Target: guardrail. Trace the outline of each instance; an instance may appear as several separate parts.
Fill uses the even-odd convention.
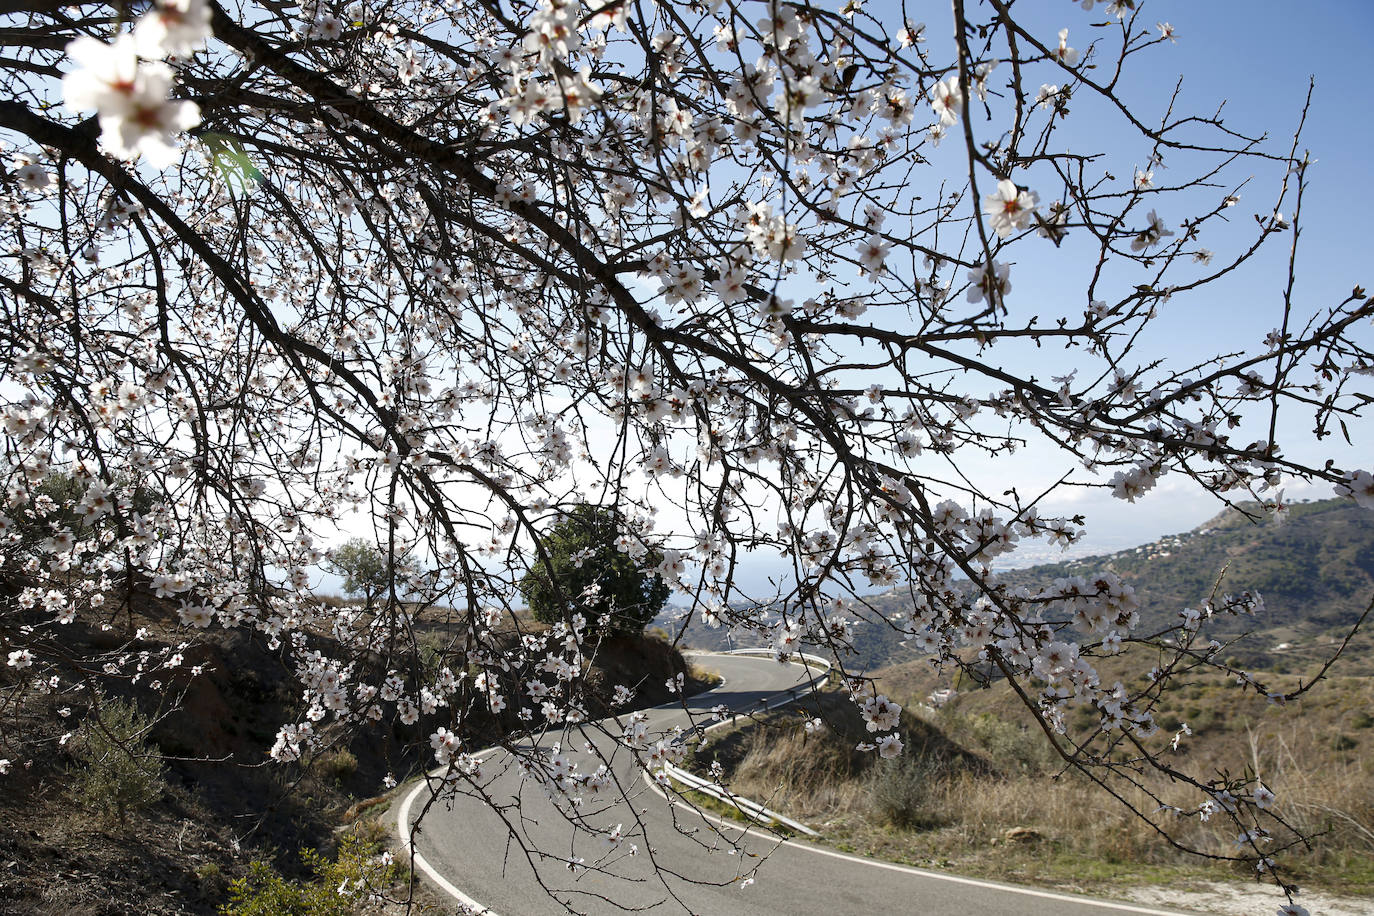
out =
[[[722,786],[666,762],[662,768],[664,775],[688,787],[732,806],[756,820],[773,822],[810,837],[820,836],[815,830],[793,819],[767,808],[752,800],[735,795]],[[817,679],[810,679],[806,684],[787,688],[785,696],[758,700],[755,705],[763,712],[791,703],[816,691],[820,687]],[[805,667],[817,666],[824,667],[827,677],[832,667],[827,659],[802,653],[791,653],[792,657],[802,659]],[[731,716],[699,730],[698,735],[729,725],[736,724],[740,717],[753,714],[747,711],[732,711]],[[719,654],[746,655],[774,655],[776,651],[766,648],[742,648]],[[677,740],[685,740],[686,734]]]
[[[700,792],[732,806],[748,815],[755,820],[775,823],[811,837],[820,836],[816,831],[797,821],[763,806],[749,799],[730,794],[724,787],[670,764],[664,764],[663,771],[668,777],[686,786],[691,790]]]
[[[766,647],[752,647],[735,649],[713,654],[758,655],[774,656],[777,650]],[[823,667],[828,671],[832,668],[830,661],[825,658],[804,653],[795,653],[790,653],[790,658],[800,658],[807,662]]]

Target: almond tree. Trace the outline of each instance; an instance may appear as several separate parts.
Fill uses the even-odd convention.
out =
[[[1119,797],[1157,771],[1197,789],[1192,810],[1138,811],[1168,842],[1178,817],[1224,812],[1250,838],[1235,855],[1271,870],[1275,850],[1301,842],[1251,773],[1187,773],[1151,714],[1176,678],[1212,667],[1263,693],[1263,684],[1226,666],[1206,618],[1255,610],[1256,594],[1217,596],[1164,631],[1142,629],[1133,590],[1109,572],[1014,590],[1000,583],[993,561],[1029,541],[1073,544],[1090,520],[1041,512],[1049,494],[1022,494],[976,469],[1023,446],[1053,447],[1066,463],[1062,485],[1108,488],[1127,506],[1166,473],[1187,478],[1226,506],[1248,499],[1278,510],[1281,481],[1325,482],[1365,506],[1374,504],[1370,473],[1285,452],[1280,419],[1304,413],[1320,438],[1354,423],[1369,398],[1371,302],[1360,288],[1336,302],[1298,302],[1291,271],[1310,161],[1297,136],[1276,144],[1160,98],[1129,98],[1121,76],[1169,44],[1173,27],[1147,28],[1138,2],[1058,4],[1064,29],[1043,32],[1007,0],[954,0],[951,18],[925,26],[855,2],[590,3],[512,0],[462,4],[161,0],[148,8],[21,1],[6,4],[0,128],[14,160],[4,179],[0,296],[7,494],[2,529],[48,525],[44,540],[8,535],[2,638],[9,662],[3,709],[16,709],[26,691],[67,692],[98,676],[149,679],[168,657],[79,657],[63,634],[72,619],[115,620],[134,580],[180,602],[187,627],[256,627],[297,659],[304,715],[283,727],[271,755],[286,762],[316,753],[332,725],[398,718],[454,775],[435,794],[484,778],[461,744],[469,717],[511,707],[529,729],[563,729],[585,717],[580,658],[590,639],[573,625],[503,637],[522,579],[550,565],[537,536],[577,504],[607,505],[629,522],[620,548],[635,558],[663,545],[658,572],[694,621],[766,633],[783,659],[804,640],[848,664],[852,622],[894,627],[941,665],[1005,679],[1061,758]],[[1146,328],[1265,256],[1291,258],[1278,327],[1264,340],[1219,340],[1212,358],[1180,364],[1146,347]],[[320,606],[307,587],[328,543],[363,527],[391,559],[377,612]],[[415,615],[443,616],[461,629],[437,675],[417,663]],[[519,742],[531,772],[565,793],[601,778]],[[791,565],[776,590],[745,589],[736,574],[751,558],[780,555]],[[1153,669],[1130,687],[1102,683],[1094,659],[1122,651]],[[552,681],[540,709],[506,687],[511,670]],[[1101,712],[1100,731],[1071,740],[1064,711],[1084,704]],[[37,497],[52,472],[84,484],[70,506]],[[909,608],[892,620],[868,606],[875,589],[899,589]],[[855,702],[886,709],[873,685],[857,679]],[[649,760],[653,742],[627,728],[623,743]],[[14,761],[45,752],[4,738]],[[109,523],[72,531],[64,512]],[[902,748],[892,733],[874,737],[884,757]],[[133,483],[161,498],[135,508]],[[584,596],[562,593],[572,621]]]

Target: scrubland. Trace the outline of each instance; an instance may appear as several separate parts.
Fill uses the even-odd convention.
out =
[[[1059,759],[1005,685],[960,694],[938,711],[923,704],[940,679],[917,663],[883,672],[884,692],[902,704],[903,756],[889,761],[855,748],[869,736],[848,694],[835,689],[713,736],[696,754],[693,764],[704,774],[714,760],[722,766],[731,790],[820,829],[824,841],[842,849],[906,863],[1007,880],[1106,892],[1128,884],[1255,879],[1251,867],[1214,858],[1236,853],[1237,828],[1222,816],[1204,820],[1157,811],[1161,803],[1192,811],[1203,800],[1198,790],[1146,774],[1140,788],[1110,782],[1120,801]],[[1252,771],[1278,796],[1273,810],[1297,832],[1270,822],[1274,847],[1297,843],[1276,857],[1298,884],[1347,894],[1374,895],[1374,678],[1335,675],[1301,701],[1282,706],[1239,692],[1221,676],[1204,676],[1181,688],[1159,715],[1163,753],[1184,756],[1194,772]],[[1097,716],[1085,708],[1070,716],[1070,735],[1093,728]],[[1292,689],[1300,675],[1273,675],[1268,679],[1275,688]],[[1174,750],[1166,746],[1185,722],[1191,731]],[[819,717],[824,729],[808,734],[804,722]],[[1147,815],[1170,839],[1122,802]],[[1200,850],[1205,856],[1188,854],[1179,845]]]

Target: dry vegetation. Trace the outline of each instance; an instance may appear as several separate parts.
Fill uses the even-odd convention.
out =
[[[0,737],[0,758],[29,746],[59,746],[62,753],[45,755],[28,767],[18,766],[0,782],[0,916],[211,916],[230,902],[236,880],[263,892],[233,912],[245,914],[323,913],[327,910],[283,908],[288,895],[303,894],[344,866],[338,855],[352,835],[373,851],[390,832],[381,822],[394,792],[379,798],[383,776],[390,771],[403,781],[431,762],[403,747],[401,727],[384,723],[352,733],[330,728],[328,745],[298,766],[271,764],[265,755],[278,726],[300,714],[299,687],[281,654],[255,633],[214,629],[197,632],[198,642],[185,648],[185,666],[204,666],[204,674],[173,683],[175,702],[158,707],[147,694],[118,679],[74,669],[66,676],[84,678],[101,710],[99,728],[89,718],[60,746],[56,739],[84,717],[85,709],[66,709],[24,686],[11,669],[0,668],[0,690],[20,728]],[[635,685],[638,704],[651,705],[672,699],[664,684],[665,672],[685,671],[688,693],[702,688],[710,679],[688,667],[679,652],[660,639],[618,636],[602,640],[588,661],[585,703],[594,716],[606,711],[614,684]],[[81,617],[69,627],[69,640],[90,649],[119,647],[136,629],[142,632],[131,648],[155,654],[186,639],[172,604],[139,590],[109,631]],[[422,666],[458,665],[452,626],[419,622]],[[472,716],[467,739],[479,747],[515,727],[512,717]],[[421,891],[411,912],[450,913],[452,907]],[[404,876],[396,875],[391,896],[406,897]],[[0,601],[15,586],[0,579]],[[522,630],[544,625],[521,619]]]
[[[719,760],[733,791],[797,818],[822,832],[824,841],[839,848],[912,864],[1007,880],[1110,892],[1125,884],[1254,878],[1239,866],[1190,856],[1164,842],[1152,828],[1075,771],[1064,772],[1039,734],[1021,725],[1010,691],[996,687],[958,696],[939,711],[919,706],[938,682],[927,670],[893,668],[880,683],[905,707],[901,721],[907,754],[890,762],[853,749],[868,736],[853,706],[841,691],[823,694],[715,737],[695,758],[699,772]],[[1182,740],[1178,753],[1190,755],[1203,771],[1224,765],[1252,767],[1278,795],[1277,812],[1303,832],[1318,835],[1310,850],[1299,846],[1282,857],[1300,884],[1345,893],[1374,894],[1374,727],[1374,680],[1362,677],[1333,677],[1301,703],[1280,708],[1252,695],[1244,698],[1214,676],[1181,689],[1172,707],[1159,710],[1166,724],[1188,721],[1195,734]],[[1181,842],[1222,856],[1235,850],[1236,829],[1220,817],[1205,823],[1182,818],[1169,825]],[[1155,782],[1146,784],[1167,803],[1193,809],[1200,800],[1195,790]],[[1148,813],[1158,806],[1137,789],[1124,796]],[[827,724],[823,733],[807,735],[801,723],[818,714]],[[1274,677],[1276,686],[1292,687],[1296,675]],[[1293,835],[1272,824],[1277,845]],[[1070,726],[1089,727],[1086,710]]]

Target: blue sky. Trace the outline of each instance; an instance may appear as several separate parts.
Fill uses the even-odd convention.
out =
[[[1340,302],[1356,284],[1374,289],[1374,273],[1359,202],[1374,134],[1366,62],[1368,36],[1374,33],[1374,1],[1326,0],[1309,3],[1160,1],[1144,3],[1138,25],[1154,30],[1157,20],[1173,24],[1178,43],[1150,49],[1136,58],[1121,84],[1123,95],[1146,124],[1158,119],[1179,76],[1184,79],[1176,111],[1210,116],[1225,102],[1221,115],[1227,127],[1251,135],[1268,134],[1273,151],[1287,153],[1312,78],[1316,85],[1299,148],[1308,150],[1317,162],[1309,171],[1297,265],[1296,312],[1303,315]],[[1164,306],[1155,328],[1142,339],[1138,362],[1149,356],[1185,364],[1233,349],[1263,352],[1262,337],[1280,322],[1291,234],[1276,239],[1240,274],[1193,296],[1177,297]],[[1042,514],[1085,514],[1088,536],[1074,554],[1110,552],[1200,525],[1224,506],[1177,474],[1163,477],[1156,489],[1133,505],[1114,499],[1108,491],[1069,487],[1042,505]],[[1067,314],[1060,294],[1082,297],[1083,286],[1064,281],[1065,266],[1028,245],[1013,249],[1013,300],[1040,314]],[[1319,465],[1328,456],[1345,468],[1374,466],[1374,421],[1350,424],[1353,445],[1314,440],[1311,414],[1294,412],[1277,436],[1288,456]],[[1075,464],[1049,447],[1034,447],[996,463],[959,453],[960,467],[978,481],[1003,480],[1026,496],[1037,494]],[[1081,48],[1112,31],[1090,27],[1106,20],[1102,8],[1086,14],[1075,0],[1024,0],[1014,8],[1032,30],[1051,45],[1059,28],[1070,27],[1070,45]],[[1202,241],[1220,254],[1254,229],[1253,213],[1271,213],[1282,169],[1235,168],[1228,181],[1254,176],[1234,210],[1231,226]],[[1114,156],[1104,164],[1121,178],[1146,163],[1150,150],[1137,136],[1118,131],[1118,121],[1096,121],[1086,101],[1079,101],[1075,129],[1090,131],[1090,142]],[[1066,370],[1072,358],[1048,349],[1023,354],[988,351],[1009,365],[1045,380]],[[782,570],[782,564],[757,556],[740,578],[748,586]],[[924,11],[907,4],[914,19],[926,15],[933,45],[949,23],[943,7]],[[1286,498],[1330,498],[1330,486],[1289,485]],[[1172,159],[1157,174],[1159,184],[1181,176],[1189,163]],[[885,0],[864,7],[879,18],[896,20],[898,4]],[[1268,428],[1243,428],[1234,435],[1241,443],[1265,436]],[[1194,213],[1184,201],[1164,216],[1174,222]],[[944,144],[938,154],[963,157],[957,144]],[[1123,273],[1119,283],[1141,282]]]
[[[1367,37],[1374,32],[1374,3],[1330,0],[1305,4],[1269,2],[1158,2],[1145,3],[1138,23],[1152,29],[1157,21],[1169,21],[1177,30],[1177,44],[1154,48],[1136,58],[1122,89],[1148,123],[1162,113],[1162,104],[1180,75],[1184,78],[1178,109],[1208,115],[1224,102],[1225,125],[1248,134],[1268,133],[1277,150],[1287,151],[1312,76],[1317,84],[1300,145],[1315,157],[1304,201],[1295,300],[1299,314],[1337,303],[1356,285],[1374,288],[1368,241],[1359,225],[1359,194],[1365,183],[1374,127],[1367,85]],[[1154,331],[1142,341],[1142,354],[1184,361],[1213,354],[1233,342],[1252,351],[1280,318],[1290,236],[1278,239],[1240,275],[1200,294],[1169,301]],[[1196,526],[1222,507],[1175,475],[1133,507],[1097,491],[1070,491],[1045,509],[1088,514],[1088,551],[1111,550]],[[1278,436],[1289,456],[1317,462],[1332,456],[1343,468],[1374,465],[1374,422],[1350,424],[1354,446],[1314,441],[1310,414],[1295,414]],[[1109,30],[1092,29],[1089,23],[1105,21],[1100,9],[1086,14],[1071,0],[1045,0],[1015,7],[1047,41],[1062,27],[1070,27],[1070,45],[1082,48]],[[1024,493],[1072,466],[1048,449],[1032,449],[1002,466]],[[1033,303],[1055,296],[1059,266],[1020,261],[1013,270],[1013,297]],[[1270,210],[1279,173],[1258,171],[1235,209],[1235,228],[1254,227],[1251,214]],[[1144,165],[1149,149],[1125,132],[1097,138],[1103,148],[1115,148],[1114,173],[1128,176],[1135,165]],[[1054,352],[1046,349],[1032,368],[1042,378],[1063,372]],[[1289,486],[1287,497],[1329,497],[1330,487]],[[1157,171],[1157,181],[1168,181],[1187,164],[1166,162],[1174,168]],[[1264,429],[1241,430],[1241,441],[1262,437]],[[1223,232],[1217,244],[1203,242],[1222,252],[1227,241]],[[1230,176],[1234,180],[1255,170],[1245,168]]]
[[[1310,308],[1321,308],[1346,296],[1355,284],[1374,289],[1374,269],[1366,233],[1359,226],[1359,197],[1367,181],[1374,127],[1368,82],[1368,37],[1374,30],[1374,5],[1364,0],[1321,0],[1301,4],[1272,2],[1161,2],[1147,4],[1142,19],[1170,21],[1179,31],[1178,44],[1155,56],[1160,84],[1171,83],[1178,72],[1185,75],[1184,98],[1198,111],[1208,111],[1226,100],[1225,120],[1239,129],[1268,131],[1277,141],[1291,134],[1312,77],[1316,85],[1301,143],[1316,159],[1303,205],[1303,222],[1297,262],[1296,301]],[[1279,313],[1281,284],[1286,274],[1286,241],[1236,283],[1225,286],[1220,300],[1171,319],[1162,330],[1172,334],[1178,350],[1204,349],[1244,328],[1266,327]],[[1145,505],[1139,533],[1149,537],[1197,524],[1215,512],[1216,505],[1163,492]],[[1333,450],[1338,460],[1363,467],[1374,462],[1374,422],[1351,426],[1354,447]],[[1295,422],[1283,438],[1290,455],[1318,455],[1309,423]],[[1101,533],[1105,536],[1134,534],[1128,527],[1118,535],[1109,522]],[[1324,486],[1310,495],[1330,496]],[[1308,492],[1296,487],[1289,495]]]
[[[1177,44],[1153,48],[1136,59],[1121,87],[1146,121],[1157,118],[1176,80],[1185,77],[1178,107],[1184,111],[1211,115],[1223,101],[1226,126],[1249,134],[1268,133],[1275,150],[1286,151],[1312,76],[1317,84],[1301,143],[1316,159],[1304,205],[1296,300],[1301,312],[1337,302],[1356,284],[1374,288],[1362,195],[1374,130],[1365,63],[1369,36],[1374,33],[1374,3],[1369,0],[1323,0],[1307,3],[1154,0],[1144,3],[1138,23],[1153,30],[1156,21],[1168,21],[1177,29]],[[1214,354],[1222,340],[1256,351],[1264,334],[1278,323],[1289,238],[1275,240],[1261,262],[1252,262],[1244,274],[1201,295],[1173,300],[1164,309],[1156,331],[1143,341],[1143,352],[1182,361]],[[1043,513],[1086,514],[1089,536],[1078,552],[1107,552],[1196,526],[1222,507],[1173,474],[1136,505],[1122,503],[1103,491],[1072,489],[1043,506]],[[1059,28],[1070,27],[1070,44],[1080,48],[1111,31],[1090,26],[1106,19],[1101,7],[1087,14],[1076,0],[1022,0],[1014,9],[1035,33],[1051,44]],[[1279,436],[1289,456],[1313,460],[1333,456],[1342,467],[1374,466],[1374,422],[1351,426],[1352,447],[1317,447],[1310,433],[1311,415],[1299,416]],[[984,481],[996,474],[1028,495],[1073,465],[1049,449],[1027,449],[1001,465],[971,466]],[[1139,139],[1095,123],[1084,102],[1079,104],[1078,128],[1093,131],[1092,142],[1113,153],[1112,171],[1126,176],[1150,154]],[[1063,286],[1055,264],[1026,261],[1016,262],[1013,296],[1022,303],[1055,296],[1060,287],[1082,297],[1081,287]],[[1253,226],[1250,214],[1270,209],[1277,173],[1257,174],[1235,209],[1236,225]],[[764,556],[748,560],[741,579],[748,588],[782,568]],[[925,15],[933,36],[948,28],[947,6],[935,3],[927,12],[907,4],[915,18]],[[1064,370],[1047,349],[1032,369],[1043,380]],[[871,0],[865,7],[880,19],[897,19],[896,0]],[[1331,496],[1330,487],[1288,487],[1288,498]],[[1186,170],[1186,163],[1173,163],[1158,174],[1162,181]],[[945,144],[940,153],[958,153],[957,144]],[[1028,257],[1031,247],[1015,249],[1017,257]]]

